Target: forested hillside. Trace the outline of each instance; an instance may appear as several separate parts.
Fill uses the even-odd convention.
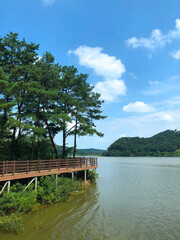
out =
[[[120,138],[112,144],[109,146],[108,150],[103,153],[104,156],[180,156],[180,131],[174,130],[176,131],[169,130],[164,131],[153,136],[148,138],[130,137],[124,137]]]
[[[101,156],[103,154],[104,150],[100,149],[88,148],[90,149],[77,149],[76,151],[76,155],[79,156]],[[66,148],[67,155],[69,156],[73,156],[73,151],[74,151],[73,147],[69,148]],[[62,146],[57,145],[56,147],[58,152],[59,152],[60,156],[62,153]]]

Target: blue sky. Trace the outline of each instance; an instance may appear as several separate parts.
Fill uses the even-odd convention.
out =
[[[148,137],[167,129],[180,129],[180,23],[180,0],[151,1],[147,0],[106,0],[100,1],[88,0],[0,0],[0,37],[11,31],[19,33],[19,37],[40,44],[39,55],[42,55],[45,51],[49,51],[55,56],[55,60],[63,65],[74,65],[81,72],[89,74],[89,82],[95,86],[95,90],[101,93],[105,102],[102,107],[104,115],[108,116],[105,120],[97,122],[97,128],[105,134],[103,138],[95,137],[82,137],[78,139],[78,148],[88,148],[92,147],[105,149],[115,140],[123,136],[133,136]],[[56,143],[62,145],[61,136],[57,135],[55,139]],[[72,139],[68,138],[68,146],[72,146]]]

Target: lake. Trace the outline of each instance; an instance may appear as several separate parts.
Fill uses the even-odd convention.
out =
[[[180,240],[180,158],[156,158],[147,157],[143,158],[108,157],[99,157],[99,169],[98,167],[99,178],[96,184],[91,185],[88,191],[75,197],[70,201],[63,203],[59,203],[31,213],[24,217],[23,223],[24,225],[24,231],[18,235],[4,233],[0,232],[0,240],[122,240]]]

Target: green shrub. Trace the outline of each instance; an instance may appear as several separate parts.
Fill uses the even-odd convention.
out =
[[[32,210],[33,206],[36,204],[37,200],[37,192],[33,191],[29,192],[24,192],[20,194],[19,193],[18,200],[18,212],[22,213],[26,213]]]
[[[92,183],[96,182],[97,177],[98,179],[98,174],[97,174],[95,169],[91,169],[93,170],[88,170],[87,175],[87,177],[91,182]]]
[[[18,199],[17,197],[18,193],[10,192],[9,194],[5,193],[4,192],[0,198],[0,209],[1,215],[7,214],[17,211],[18,207]]]
[[[22,222],[21,220],[17,215],[13,214],[12,215],[7,217],[8,216],[4,216],[1,220],[0,218],[0,229],[6,231],[6,232],[10,232],[19,233],[22,229]]]
[[[0,216],[4,216],[0,220],[0,229],[7,231],[14,232],[18,232],[22,229],[22,224],[18,216],[19,216],[32,210],[33,206],[37,204],[49,204],[67,200],[72,192],[80,188],[81,185],[79,181],[70,179],[66,177],[59,177],[56,181],[56,176],[52,175],[53,176],[45,176],[40,178],[40,181],[38,181],[38,186],[37,191],[34,191],[34,185],[32,184],[24,191],[25,187],[21,183],[17,183],[11,186],[11,189],[9,193],[4,192],[0,197]]]
[[[40,179],[38,189],[38,193],[37,197],[38,201],[48,204],[67,200],[69,196],[69,193],[75,190],[80,187],[80,183],[78,181],[74,181],[70,179],[63,177],[58,177],[57,184],[56,186],[56,179],[55,175],[51,175],[53,176],[45,176]]]

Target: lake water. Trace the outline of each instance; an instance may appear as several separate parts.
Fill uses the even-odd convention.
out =
[[[99,176],[97,183],[92,185],[87,192],[75,197],[70,202],[61,203],[33,212],[24,218],[24,230],[20,235],[0,233],[0,240],[180,240],[180,158],[130,158],[100,157],[98,170]]]

